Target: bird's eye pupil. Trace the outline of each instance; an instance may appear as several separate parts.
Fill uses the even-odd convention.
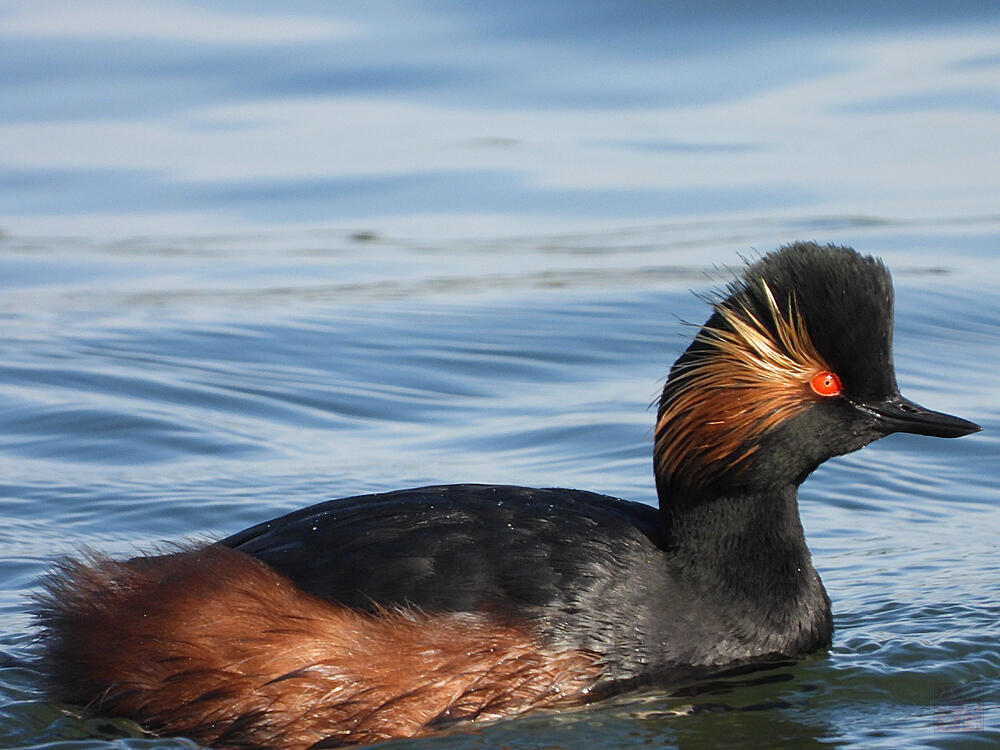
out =
[[[815,374],[810,381],[810,388],[815,394],[826,397],[832,397],[840,394],[842,389],[842,385],[838,376],[834,373],[830,371],[822,371]]]

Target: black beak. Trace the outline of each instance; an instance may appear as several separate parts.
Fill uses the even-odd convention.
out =
[[[923,407],[897,394],[883,401],[854,404],[860,409],[874,416],[885,430],[887,434],[894,432],[905,432],[930,436],[949,438],[959,437],[980,431],[980,426],[967,420]]]

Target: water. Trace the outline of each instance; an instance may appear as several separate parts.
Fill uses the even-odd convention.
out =
[[[129,723],[81,718],[39,698],[25,597],[53,558],[86,544],[122,555],[167,539],[223,535],[290,509],[342,495],[438,482],[481,481],[585,488],[652,503],[650,401],[705,305],[689,292],[709,289],[743,255],[797,238],[842,242],[885,257],[897,284],[896,358],[900,384],[911,399],[981,422],[985,432],[956,442],[898,435],[825,465],[802,487],[802,516],[815,561],[834,602],[837,631],[830,653],[670,695],[655,693],[567,714],[536,716],[399,744],[426,748],[676,747],[994,747],[1000,739],[998,381],[1000,358],[1000,190],[994,141],[1000,125],[1000,12],[991,4],[909,4],[780,11],[726,4],[466,3],[231,4],[37,2],[0,6],[0,225],[0,745],[8,747],[182,747],[183,741],[143,739]]]

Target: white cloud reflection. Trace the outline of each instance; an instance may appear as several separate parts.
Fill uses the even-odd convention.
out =
[[[111,0],[32,0],[3,4],[0,16],[0,37],[116,38],[156,40],[187,43],[222,44],[280,44],[342,38],[360,35],[361,27],[354,23],[338,21],[327,17],[291,16],[285,13],[259,14],[213,10],[195,5],[149,0],[138,2]]]
[[[546,220],[559,225],[757,212],[900,216],[990,213],[1000,201],[1000,183],[992,154],[1000,127],[999,100],[977,92],[1000,91],[1000,42],[992,27],[955,27],[927,30],[760,39],[710,56],[713,69],[740,75],[740,65],[768,71],[773,61],[822,56],[830,63],[719,99],[648,102],[629,106],[535,104],[531,102],[464,98],[446,83],[408,88],[381,81],[377,65],[370,87],[340,84],[368,68],[346,57],[319,67],[291,67],[291,78],[337,74],[336,86],[222,86],[222,96],[181,97],[169,111],[115,111],[86,116],[0,118],[0,176],[8,173],[8,205],[0,224],[16,230],[48,221],[63,223],[116,213],[119,226],[161,226],[178,217],[194,231],[241,225],[389,220],[470,223],[500,217],[512,227]],[[297,18],[277,20],[164,4],[142,4],[142,14],[121,4],[43,2],[0,17],[0,33],[96,34],[95,28],[117,29],[124,37],[158,33],[164,38],[268,42],[349,32],[332,21]],[[134,78],[47,81],[47,94],[93,96],[104,87],[147,86],[157,95],[164,81],[144,78],[140,69]],[[630,62],[633,77],[651,88],[686,61]],[[469,69],[468,50],[455,53],[444,44],[435,47],[445,69]],[[585,62],[574,56],[563,65],[574,68],[573,81],[589,74]],[[369,56],[391,51],[392,43],[375,38]],[[104,207],[78,196],[107,191]],[[81,32],[95,8],[104,21]],[[565,70],[548,70],[555,83],[566,82]],[[42,86],[28,83],[25,97]]]

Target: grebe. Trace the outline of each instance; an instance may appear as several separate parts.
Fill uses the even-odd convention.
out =
[[[893,285],[882,262],[848,248],[801,243],[781,248],[748,266],[716,302],[710,318],[672,368],[659,401],[653,460],[660,509],[591,492],[506,486],[445,485],[332,500],[271,520],[217,542],[119,562],[94,554],[60,563],[38,598],[44,666],[52,698],[133,719],[156,733],[183,735],[218,748],[308,748],[367,743],[428,732],[459,720],[490,719],[541,707],[578,704],[642,684],[731,664],[808,654],[831,644],[833,626],[829,598],[811,562],[797,508],[797,487],[820,463],[896,431],[955,438],[981,429],[971,422],[920,407],[899,395],[891,355]]]

